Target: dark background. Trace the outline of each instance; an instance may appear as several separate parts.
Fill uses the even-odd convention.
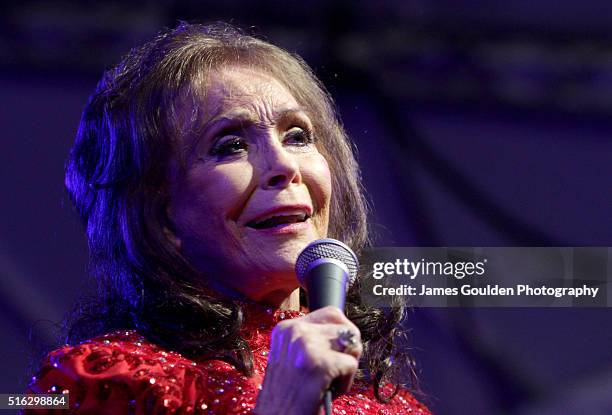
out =
[[[86,240],[63,191],[63,163],[72,143],[82,108],[104,68],[164,26],[174,26],[177,21],[229,21],[303,56],[332,92],[350,135],[357,144],[365,182],[373,205],[372,222],[378,246],[612,246],[612,3],[604,0],[560,1],[354,1],[268,2],[145,1],[47,1],[3,2],[0,18],[0,187],[3,213],[0,219],[0,323],[2,327],[0,393],[22,392],[27,382],[29,360],[37,345],[54,346],[55,325],[78,295],[92,286],[86,270]],[[415,309],[408,322],[425,400],[436,414],[612,414],[612,310],[606,309]]]

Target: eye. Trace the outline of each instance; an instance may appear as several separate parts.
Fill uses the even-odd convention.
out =
[[[296,146],[300,147],[304,147],[314,143],[314,138],[313,134],[311,130],[298,127],[292,127],[286,134],[283,140],[284,144]]]
[[[230,135],[221,138],[217,140],[215,144],[210,151],[210,155],[218,158],[222,158],[237,155],[247,150],[248,146],[246,140],[243,138],[238,136]]]

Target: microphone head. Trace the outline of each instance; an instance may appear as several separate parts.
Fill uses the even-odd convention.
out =
[[[305,279],[310,265],[316,261],[327,259],[337,261],[345,265],[348,270],[348,287],[352,284],[356,278],[359,265],[358,260],[354,252],[345,244],[337,240],[329,238],[324,238],[312,242],[300,253],[297,259],[295,267],[297,277],[301,285],[305,287]]]

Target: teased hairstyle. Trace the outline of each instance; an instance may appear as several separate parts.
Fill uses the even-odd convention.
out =
[[[181,23],[175,29],[162,31],[151,41],[130,51],[119,64],[106,71],[84,110],[75,142],[66,165],[66,188],[87,230],[91,270],[98,282],[97,300],[80,303],[69,320],[68,343],[118,328],[134,328],[150,340],[192,357],[205,357],[229,360],[247,374],[252,372],[252,353],[238,332],[244,320],[240,304],[219,300],[206,294],[201,277],[169,240],[163,228],[173,229],[166,211],[168,199],[167,166],[172,157],[181,157],[177,138],[195,126],[200,117],[196,104],[186,123],[180,110],[189,99],[196,101],[210,72],[230,64],[256,68],[278,79],[309,113],[321,152],[330,166],[333,188],[330,212],[329,236],[343,241],[358,253],[367,243],[366,209],[357,163],[330,96],[303,60],[271,44],[244,34],[226,24],[202,25]],[[347,298],[347,314],[360,328],[364,342],[363,373],[369,374],[376,387],[383,376],[400,371],[414,372],[409,360],[399,349],[397,342],[402,333],[398,326],[404,312],[403,308],[376,310],[361,305],[356,283]]]

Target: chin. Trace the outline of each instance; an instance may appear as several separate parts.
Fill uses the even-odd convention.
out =
[[[273,307],[277,307],[288,299],[293,291],[299,287],[294,287],[296,288],[286,290],[282,289],[270,292],[263,295],[257,299],[252,299],[258,303],[268,305]]]

